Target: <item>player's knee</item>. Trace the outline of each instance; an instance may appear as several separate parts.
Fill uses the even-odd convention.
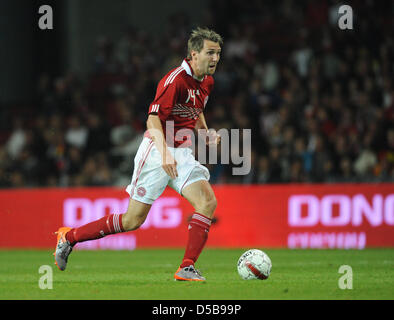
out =
[[[215,196],[212,197],[214,198],[209,199],[207,204],[210,209],[211,209],[212,213],[212,215],[215,210],[217,206],[217,201]]]
[[[126,231],[132,231],[138,229],[144,222],[146,218],[146,215],[124,215],[122,219],[122,221],[123,229]]]
[[[216,198],[214,194],[210,194],[203,198],[200,204],[200,210],[204,213],[211,217],[212,217],[217,206],[217,202]]]

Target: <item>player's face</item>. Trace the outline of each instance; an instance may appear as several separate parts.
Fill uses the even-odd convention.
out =
[[[204,40],[204,46],[200,52],[194,52],[193,57],[195,64],[197,70],[195,70],[197,76],[213,75],[216,70],[217,64],[220,59],[221,49],[220,44],[209,40]]]

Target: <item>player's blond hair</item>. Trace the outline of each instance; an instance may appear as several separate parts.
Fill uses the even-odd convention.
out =
[[[223,44],[223,39],[219,34],[214,31],[210,29],[198,27],[192,31],[188,41],[188,51],[187,56],[190,60],[191,56],[191,51],[195,51],[200,52],[203,48],[204,44],[204,40],[209,40],[218,43],[221,47]]]

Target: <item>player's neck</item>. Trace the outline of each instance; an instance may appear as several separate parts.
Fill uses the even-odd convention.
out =
[[[199,73],[199,71],[196,65],[191,61],[189,61],[189,63],[192,69],[193,74],[193,78],[201,82],[201,80],[202,82],[205,76],[205,74],[203,74]]]
[[[204,75],[200,77],[199,77],[194,74],[193,77],[195,79],[201,82],[202,82],[205,76]]]

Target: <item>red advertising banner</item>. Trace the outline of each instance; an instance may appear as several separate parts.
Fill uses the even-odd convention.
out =
[[[212,225],[207,245],[211,247],[242,247],[325,248],[362,249],[368,247],[394,247],[394,184],[331,184],[329,185],[272,185],[268,186],[216,185],[214,189],[218,202],[218,206],[215,214],[217,221]],[[65,189],[44,189],[0,190],[0,248],[51,248],[55,246],[56,238],[53,233],[61,226],[77,227],[111,213],[122,213],[126,211],[128,203],[128,195],[123,189],[113,188],[87,188]],[[130,250],[140,247],[184,247],[187,239],[187,222],[194,209],[187,201],[168,187],[161,197],[155,201],[145,223],[137,231],[108,236],[96,241],[90,241],[78,244],[77,249],[125,249]]]

